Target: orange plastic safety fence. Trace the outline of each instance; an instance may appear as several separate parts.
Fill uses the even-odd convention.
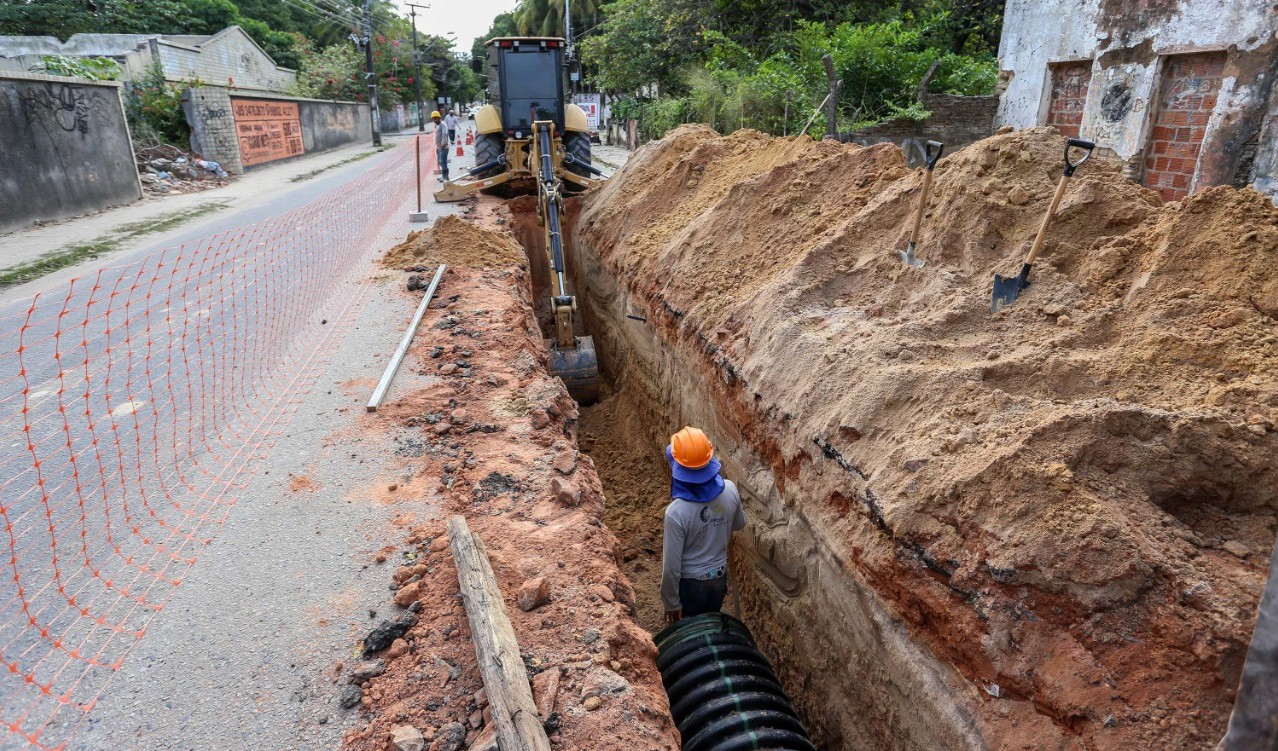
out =
[[[362,301],[360,295],[334,294],[335,286],[378,253],[380,230],[413,195],[413,149],[399,147],[380,157],[363,175],[292,211],[100,270],[0,311],[0,664],[0,748],[70,749],[74,731],[240,498],[253,462],[261,458],[318,375]],[[423,176],[434,170],[434,151],[426,149]]]

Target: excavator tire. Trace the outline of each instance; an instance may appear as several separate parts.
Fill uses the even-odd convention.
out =
[[[500,137],[495,134],[478,134],[475,140],[475,165],[481,165],[496,160],[504,153],[504,145]],[[499,174],[505,169],[501,166],[497,166],[475,176],[484,179]]]
[[[573,131],[567,131],[564,136],[564,144],[566,152],[572,155],[577,163],[566,165],[567,169],[575,174],[585,177],[592,177],[591,173],[581,165],[590,165],[592,160],[591,153],[591,141],[588,133]]]

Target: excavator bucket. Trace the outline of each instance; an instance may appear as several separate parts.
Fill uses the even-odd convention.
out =
[[[583,405],[593,404],[598,399],[599,377],[598,362],[592,336],[576,337],[576,348],[561,348],[551,345],[549,365],[551,374],[562,379],[574,400]]]

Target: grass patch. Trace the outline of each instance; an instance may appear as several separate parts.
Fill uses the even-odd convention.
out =
[[[360,153],[324,167],[308,172],[300,174],[290,179],[290,182],[299,182],[310,179],[326,171],[340,167],[353,162],[358,161],[382,152],[386,150],[386,146]]]
[[[144,235],[166,231],[198,217],[227,208],[226,203],[210,203],[158,216],[151,219],[121,225],[117,229],[93,242],[71,244],[27,262],[0,271],[0,290],[31,281],[58,270],[73,266],[83,261],[94,259],[118,248],[125,243]]]

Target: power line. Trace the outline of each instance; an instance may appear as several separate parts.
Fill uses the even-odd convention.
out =
[[[307,15],[312,19],[320,22],[329,24],[343,31],[348,29],[355,23],[354,19],[340,17],[325,13],[307,4],[307,0],[281,0],[284,4],[297,11]]]

